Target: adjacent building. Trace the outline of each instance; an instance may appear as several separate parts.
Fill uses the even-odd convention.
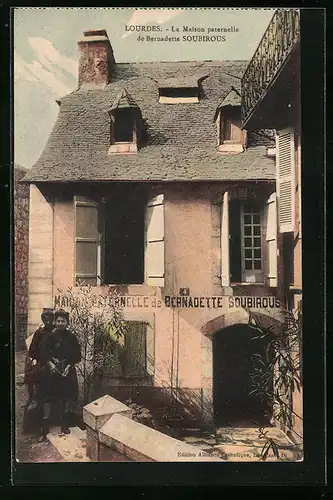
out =
[[[14,189],[14,270],[15,274],[14,279],[14,301],[15,323],[15,348],[18,350],[25,348],[25,339],[27,334],[28,314],[28,286],[29,234],[29,186],[20,183],[20,180],[26,175],[27,171],[24,167],[18,165],[14,165],[14,181],[13,185]]]
[[[275,148],[275,130],[290,124],[248,122],[252,110],[242,117],[242,80],[248,61],[211,61],[143,63],[117,63],[107,33],[100,31],[86,31],[79,43],[79,74],[77,90],[59,100],[59,115],[42,155],[25,178],[30,185],[29,322],[29,331],[36,330],[43,307],[66,306],[59,290],[90,284],[101,297],[112,286],[124,296],[124,315],[131,326],[124,340],[125,360],[110,380],[110,385],[130,391],[133,386],[156,399],[170,387],[186,407],[200,415],[205,422],[235,425],[241,420],[266,422],[266,403],[251,396],[251,358],[254,353],[265,349],[265,345],[255,338],[258,332],[249,325],[251,311],[266,325],[274,325],[283,320],[279,275]],[[283,189],[281,182],[278,186],[278,200]]]
[[[276,129],[276,165],[278,229],[277,237],[278,243],[278,290],[283,306],[301,319],[302,305],[302,238],[301,183],[301,122],[300,41],[300,11],[296,9],[278,9],[273,17],[242,79],[242,125],[243,129],[260,128]],[[302,436],[302,386],[300,391],[295,390],[291,403],[293,411],[293,426],[298,436]]]

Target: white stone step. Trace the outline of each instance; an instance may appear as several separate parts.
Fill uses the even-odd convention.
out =
[[[65,460],[71,462],[91,462],[90,458],[86,456],[86,432],[77,427],[71,427],[70,430],[71,430],[70,434],[60,434],[60,427],[51,428],[50,432],[47,436],[48,440]]]

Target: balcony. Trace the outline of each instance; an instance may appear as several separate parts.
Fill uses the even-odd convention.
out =
[[[272,110],[271,106],[262,105],[278,80],[280,80],[280,88],[284,88],[287,81],[289,86],[296,67],[293,60],[293,73],[288,71],[288,78],[283,75],[299,44],[300,32],[300,11],[293,9],[278,9],[275,13],[259,44],[255,53],[246,70],[242,79],[242,123],[244,128],[263,128],[272,126],[265,119],[265,113],[268,117]]]

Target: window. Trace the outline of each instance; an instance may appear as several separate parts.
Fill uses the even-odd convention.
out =
[[[220,125],[221,125],[221,143],[232,143],[237,144],[242,143],[242,137],[241,122],[238,111],[233,108],[225,108],[222,113]]]
[[[243,281],[262,281],[262,230],[261,211],[259,207],[255,207],[247,204],[245,205],[241,205],[241,228],[242,254],[241,258],[242,264],[242,271]]]
[[[129,112],[128,114],[125,110],[117,114],[114,127],[116,132],[114,134],[116,143],[121,142],[133,142],[133,118]]]
[[[119,193],[114,193],[106,203],[105,206],[104,263],[104,268],[103,283],[110,284],[144,284],[144,231],[145,199],[130,192],[125,190],[120,190]]]
[[[276,206],[276,193],[271,194],[266,202],[260,200],[257,194],[251,193],[251,189],[244,187],[238,187],[215,197],[212,202],[211,210],[212,230],[212,280],[217,286],[228,287],[233,284],[244,283],[265,283],[271,287],[277,287],[277,250],[276,229],[277,225]]]
[[[247,137],[246,132],[242,130],[241,109],[241,97],[240,92],[233,87],[231,89],[217,108],[215,113],[214,120],[217,126],[218,146],[219,153],[228,154],[236,154],[242,152],[246,146]]]
[[[243,145],[244,141],[244,133],[241,128],[240,107],[232,107],[228,106],[228,107],[222,109],[220,113],[219,128],[219,151],[223,153],[238,153],[243,151],[244,149]]]
[[[229,227],[230,235],[229,242],[230,264],[230,281],[236,283],[263,283],[262,237],[262,211],[259,204],[249,202],[241,203],[237,200],[233,200],[229,202]]]
[[[198,86],[194,87],[177,87],[163,88],[159,88],[159,103],[169,104],[190,103],[195,103],[199,102],[199,87]]]
[[[140,109],[131,95],[130,95],[124,87],[118,95],[109,110],[110,122],[110,143],[109,154],[122,153],[137,153],[138,149],[138,143],[140,142],[143,128],[143,122]]]
[[[99,211],[98,204],[86,198],[80,196],[76,196],[74,201],[75,205],[75,226],[76,230],[75,241],[76,252],[75,257],[76,266],[75,277],[75,281],[76,285],[84,284],[85,285],[99,285],[101,281],[101,235],[99,231]]]
[[[76,268],[75,272],[76,284],[98,285],[103,284],[115,284],[124,285],[145,284],[155,286],[164,286],[164,199],[162,194],[149,200],[146,193],[119,187],[105,203],[98,203],[77,197],[75,202],[76,216]]]
[[[120,153],[118,154],[131,153],[137,153],[138,149],[137,144],[138,142],[137,125],[135,118],[135,111],[131,108],[124,108],[111,115],[111,144],[109,150],[109,154]]]

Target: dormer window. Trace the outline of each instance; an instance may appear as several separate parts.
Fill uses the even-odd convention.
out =
[[[225,154],[236,154],[244,151],[246,144],[246,132],[242,130],[241,125],[242,125],[241,116],[241,98],[239,93],[233,88],[232,89],[217,109],[215,116],[217,126],[218,138],[218,151]]]
[[[196,76],[167,78],[158,82],[159,86],[159,103],[164,104],[174,104],[197,103],[199,102],[200,91],[199,82],[208,75],[198,77]]]
[[[110,143],[109,154],[119,153],[117,154],[137,153],[142,129],[142,117],[140,109],[130,94],[124,89],[122,89],[121,93],[118,95],[109,111],[110,119]]]
[[[170,88],[172,87],[159,88],[159,103],[164,104],[176,104],[191,103],[195,103],[199,102],[199,90],[198,86],[196,87],[178,87]]]

